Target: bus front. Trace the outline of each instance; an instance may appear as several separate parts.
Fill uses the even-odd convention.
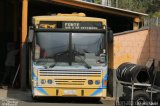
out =
[[[75,20],[70,20],[74,17],[73,15],[71,19],[69,16],[49,16],[47,17],[52,17],[53,20],[49,20],[45,17],[46,20],[42,20],[36,21],[36,17],[34,22],[38,22],[38,24],[33,23],[35,27],[33,29],[34,34],[31,48],[31,52],[32,56],[30,60],[31,66],[32,93],[33,97],[55,96],[64,97],[62,96],[69,97],[106,97],[107,93],[107,52],[107,36],[106,25],[106,21],[103,19],[100,20],[97,18],[80,17],[76,16]],[[58,21],[55,20],[58,19]],[[65,21],[64,18],[65,17]]]

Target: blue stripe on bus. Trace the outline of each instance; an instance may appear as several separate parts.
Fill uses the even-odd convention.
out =
[[[101,92],[102,92],[102,88],[98,88],[96,91],[91,94],[91,96],[94,96]]]
[[[35,74],[33,70],[32,72],[32,79],[36,80],[37,82],[38,78]]]
[[[37,90],[46,95],[48,95],[48,93],[42,88],[36,88]]]

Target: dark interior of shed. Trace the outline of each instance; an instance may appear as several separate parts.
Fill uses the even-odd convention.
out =
[[[1,36],[0,41],[0,52],[1,50],[0,55],[0,84],[1,82],[3,77],[6,70],[5,65],[5,59],[6,61],[8,51],[7,50],[7,44],[13,42],[11,43],[15,43],[17,45],[16,47],[18,48],[20,47],[17,47],[19,45],[20,41],[21,25],[21,20],[20,22],[21,18],[20,16],[21,14],[21,9],[20,11],[21,6],[21,2],[18,2],[21,0],[13,0],[15,1],[7,0],[1,0],[0,3],[0,15],[1,13],[0,20],[0,32]],[[19,63],[19,55],[16,55],[16,65],[20,64]],[[14,67],[17,68],[17,67],[18,66]]]

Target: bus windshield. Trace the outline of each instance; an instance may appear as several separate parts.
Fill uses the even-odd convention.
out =
[[[90,65],[96,65],[96,63],[103,48],[103,41],[104,34],[102,33],[72,33],[54,32],[37,32],[36,40],[35,53],[35,59],[52,59],[56,62],[67,62],[71,59],[73,63],[81,63],[82,61],[82,60],[87,62],[87,60]],[[71,51],[70,53],[69,49],[71,45]],[[73,58],[70,58],[70,54],[72,57]],[[70,36],[71,34],[71,38]],[[72,52],[72,55],[71,54]]]

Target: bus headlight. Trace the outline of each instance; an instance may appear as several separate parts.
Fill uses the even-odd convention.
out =
[[[45,84],[46,82],[45,78],[44,80],[43,78],[41,81],[41,84]]]
[[[96,80],[95,83],[97,85],[101,84],[100,83],[100,80]]]
[[[93,84],[93,80],[88,80],[88,84],[91,85]]]
[[[48,82],[48,84],[52,84],[52,80],[50,79],[46,82]]]

